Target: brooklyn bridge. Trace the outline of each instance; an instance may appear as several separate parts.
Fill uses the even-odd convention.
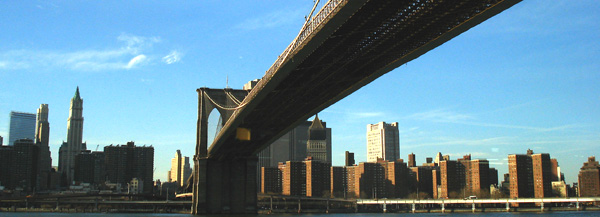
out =
[[[313,16],[309,17],[297,36],[270,67],[252,90],[215,89],[203,88],[198,89],[198,116],[196,154],[194,158],[192,214],[233,213],[256,213],[257,196],[256,177],[257,153],[298,124],[371,82],[386,73],[422,55],[521,1],[519,0],[330,0]],[[223,127],[210,145],[207,141],[207,123],[210,112],[214,109],[219,112],[223,120]]]

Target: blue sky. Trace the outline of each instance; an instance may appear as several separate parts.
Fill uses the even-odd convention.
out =
[[[298,32],[312,6],[312,1],[124,1],[25,1],[9,0],[0,5],[0,134],[7,142],[10,110],[34,113],[41,103],[49,104],[50,137],[53,162],[57,164],[58,147],[65,138],[70,101],[78,85],[84,102],[84,139],[91,150],[111,144],[124,144],[128,141],[155,147],[155,178],[165,180],[171,159],[179,148],[185,156],[193,156],[197,115],[197,87],[225,88],[226,84],[237,89],[249,80],[260,78]],[[472,157],[488,159],[502,174],[508,171],[507,154],[523,154],[529,147],[538,153],[548,153],[559,162],[568,182],[575,182],[579,169],[589,156],[600,156],[600,14],[600,1],[553,1],[531,0],[522,2],[424,55],[396,69],[318,114],[332,128],[334,165],[343,165],[343,151],[355,152],[358,161],[366,161],[366,125],[382,121],[399,122],[402,159],[412,152],[416,154],[419,165],[440,151],[454,159],[470,153]]]

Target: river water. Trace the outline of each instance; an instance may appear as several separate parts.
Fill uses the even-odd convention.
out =
[[[267,217],[289,217],[293,216],[306,217],[343,217],[347,216],[352,217],[376,217],[380,216],[387,217],[407,217],[446,216],[466,216],[489,217],[525,217],[529,216],[542,217],[577,217],[600,216],[600,212],[596,211],[570,211],[568,212],[546,212],[542,213],[520,212],[469,213],[418,213],[414,214],[410,213],[402,213],[398,214],[394,213],[389,213],[385,214],[379,213],[354,213],[332,214],[283,214],[261,215],[234,215],[238,217],[254,217],[258,216]],[[113,213],[41,213],[11,212],[0,212],[0,217],[80,217],[102,217],[106,216],[111,217],[200,217],[188,214],[164,214],[142,213],[135,214]],[[212,217],[219,217],[230,216],[232,215],[209,215]]]

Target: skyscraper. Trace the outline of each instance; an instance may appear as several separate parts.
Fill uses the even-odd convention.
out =
[[[49,148],[49,131],[50,129],[48,119],[48,112],[49,114],[48,104],[41,104],[37,111],[36,132],[35,141],[35,145],[38,146],[38,166],[36,188],[39,190],[44,190],[48,189],[49,181],[49,174],[52,166],[52,162],[51,155]]]
[[[23,139],[29,139],[33,140],[35,135],[36,119],[36,115],[32,113],[27,113],[21,112],[11,111],[10,116],[9,139],[8,145],[12,146],[16,140]]]
[[[192,171],[189,161],[189,157],[182,156],[181,151],[177,150],[174,158],[172,158],[171,163],[171,170],[167,173],[169,173],[168,181],[171,182],[178,182],[179,186],[184,186],[187,180],[190,176]]]
[[[390,124],[384,122],[380,122],[376,124],[367,124],[367,162],[377,162],[377,158],[382,158],[383,160],[392,161],[398,160],[400,155],[399,142],[399,138],[398,123],[394,122]]]
[[[307,152],[307,156],[310,156],[314,160],[325,162],[331,164],[331,137],[328,135],[331,135],[331,128],[325,128],[323,124],[319,119],[317,114],[311,125],[308,130]]]
[[[85,143],[82,143],[83,127],[83,123],[84,119],[82,115],[83,105],[83,101],[80,96],[79,89],[77,86],[76,92],[74,96],[71,100],[70,113],[68,123],[67,142],[62,144],[59,150],[59,168],[60,172],[64,174],[66,178],[67,184],[71,184],[74,177],[74,173],[75,155],[79,154],[82,150],[86,150],[86,146]]]

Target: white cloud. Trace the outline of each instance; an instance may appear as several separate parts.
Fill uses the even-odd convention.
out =
[[[124,33],[117,37],[117,41],[125,42],[120,46],[114,48],[93,50],[80,50],[68,52],[60,51],[17,50],[0,52],[0,69],[15,70],[33,68],[59,68],[84,71],[91,71],[114,70],[131,69],[151,60],[152,55],[148,55],[145,51],[150,51],[153,44],[160,42],[160,37],[143,37]],[[170,61],[173,63],[179,61],[181,57],[180,53],[173,51]]]
[[[167,64],[172,64],[180,61],[183,55],[179,52],[175,51],[172,51],[172,52],[162,58],[162,61]]]
[[[152,47],[153,44],[161,41],[159,37],[145,37],[132,35],[130,34],[122,33],[117,39],[121,41],[125,41],[128,45],[124,48],[128,51],[133,53],[134,54],[138,54],[142,50],[146,48]]]
[[[144,55],[142,54],[135,57],[130,60],[126,67],[128,69],[130,69],[135,66],[140,64],[146,60],[148,58]]]

